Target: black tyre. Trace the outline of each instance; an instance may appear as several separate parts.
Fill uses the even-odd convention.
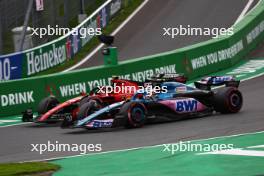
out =
[[[222,113],[235,113],[239,112],[242,107],[243,103],[243,99],[242,94],[237,88],[231,87],[224,87],[226,88],[222,88],[215,91],[215,94],[213,100],[213,104],[215,111]]]
[[[39,103],[37,111],[38,111],[38,114],[44,114],[50,110],[51,109],[55,107],[59,104],[59,102],[56,98],[56,97],[51,96],[49,97],[44,98],[40,103]]]
[[[86,103],[90,100],[90,96],[86,95],[88,96],[84,96],[81,100],[80,99],[79,106],[81,106]]]
[[[124,117],[126,120],[125,127],[130,128],[138,128],[144,126],[144,125],[146,121],[146,113],[147,115],[146,109],[144,105],[140,103],[131,102],[127,102],[127,103],[123,105],[119,113],[119,115],[124,116]]]
[[[90,101],[89,99],[89,101],[85,103],[80,106],[80,109],[77,115],[77,119],[80,120],[86,117],[102,108],[103,108],[103,107],[102,103],[96,100],[91,99]]]

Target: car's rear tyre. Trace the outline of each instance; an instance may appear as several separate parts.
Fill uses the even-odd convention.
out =
[[[55,98],[57,97],[52,96],[48,96],[50,97],[47,97],[40,101],[40,102],[37,109],[38,114],[44,114],[50,110],[51,109],[55,107],[59,104],[59,101]]]
[[[80,106],[80,109],[77,115],[77,119],[80,120],[86,117],[102,108],[103,108],[103,106],[101,102],[93,99],[89,100],[89,101],[85,103]]]
[[[147,112],[146,108],[143,104],[134,102],[127,102],[127,103],[123,105],[121,109],[119,114],[123,116],[126,120],[125,127],[130,128],[138,128],[144,126],[144,125],[146,121],[146,116]]]
[[[213,104],[215,111],[222,113],[236,113],[240,111],[242,107],[243,103],[243,99],[242,94],[237,88],[231,87],[224,87],[226,88],[221,88],[216,90],[214,95],[213,102],[214,102]]]

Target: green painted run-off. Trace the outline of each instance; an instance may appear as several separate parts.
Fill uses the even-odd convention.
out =
[[[234,148],[241,148],[244,153],[250,151],[261,153],[263,156],[251,156],[229,155],[220,155],[222,154],[215,155],[211,154],[197,155],[198,152],[177,152],[173,155],[169,152],[163,151],[165,146],[149,147],[127,151],[113,152],[105,154],[97,154],[53,161],[53,163],[61,165],[62,169],[55,174],[55,176],[69,176],[73,175],[78,176],[90,175],[97,176],[136,176],[140,175],[145,176],[173,176],[177,175],[182,176],[232,176],[236,175],[243,176],[259,176],[264,174],[264,146],[254,149],[249,147],[263,145],[264,133],[262,133],[237,136],[235,137],[223,137],[215,139],[192,142],[198,144],[233,144]]]

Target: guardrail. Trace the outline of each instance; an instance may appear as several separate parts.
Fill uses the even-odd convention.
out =
[[[0,56],[0,81],[2,81],[24,78],[56,66],[65,62],[68,60],[73,59],[74,55],[79,52],[82,47],[94,37],[94,35],[85,35],[79,31],[83,28],[93,28],[95,31],[95,28],[102,28],[106,27],[108,23],[116,14],[121,9],[122,5],[122,0],[108,0],[101,6],[92,14],[85,20],[75,28],[78,32],[78,35],[74,34],[75,31],[73,30],[66,35],[59,38],[43,45],[27,50],[20,52],[7,55]]]
[[[47,95],[52,94],[58,97],[62,101],[78,95],[84,91],[88,92],[93,87],[108,84],[112,75],[119,75],[124,78],[140,81],[150,78],[153,74],[161,72],[166,73],[185,73],[191,79],[210,74],[230,67],[238,62],[264,39],[264,1],[261,1],[258,7],[252,11],[239,23],[234,27],[235,35],[210,40],[202,43],[176,50],[155,55],[140,58],[123,62],[116,66],[102,66],[81,70],[75,71],[68,73],[63,73],[32,78],[28,78],[21,80],[9,81],[5,83],[0,83],[0,116],[5,116],[19,113],[25,109],[31,107],[35,110],[39,101]]]

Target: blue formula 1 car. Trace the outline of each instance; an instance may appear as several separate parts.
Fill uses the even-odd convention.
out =
[[[73,128],[85,128],[89,129],[108,128],[123,126],[130,128],[141,127],[147,123],[163,120],[176,120],[206,116],[211,115],[215,112],[224,113],[238,113],[242,107],[243,101],[242,94],[238,89],[240,81],[235,80],[234,76],[210,76],[212,77],[207,77],[195,82],[194,87],[178,82],[165,82],[160,84],[160,86],[167,87],[167,93],[162,93],[154,94],[151,96],[147,96],[146,93],[137,93],[129,100],[118,102],[105,107],[85,117],[79,117],[79,120],[75,122]],[[211,90],[212,86],[224,86],[219,88]]]

